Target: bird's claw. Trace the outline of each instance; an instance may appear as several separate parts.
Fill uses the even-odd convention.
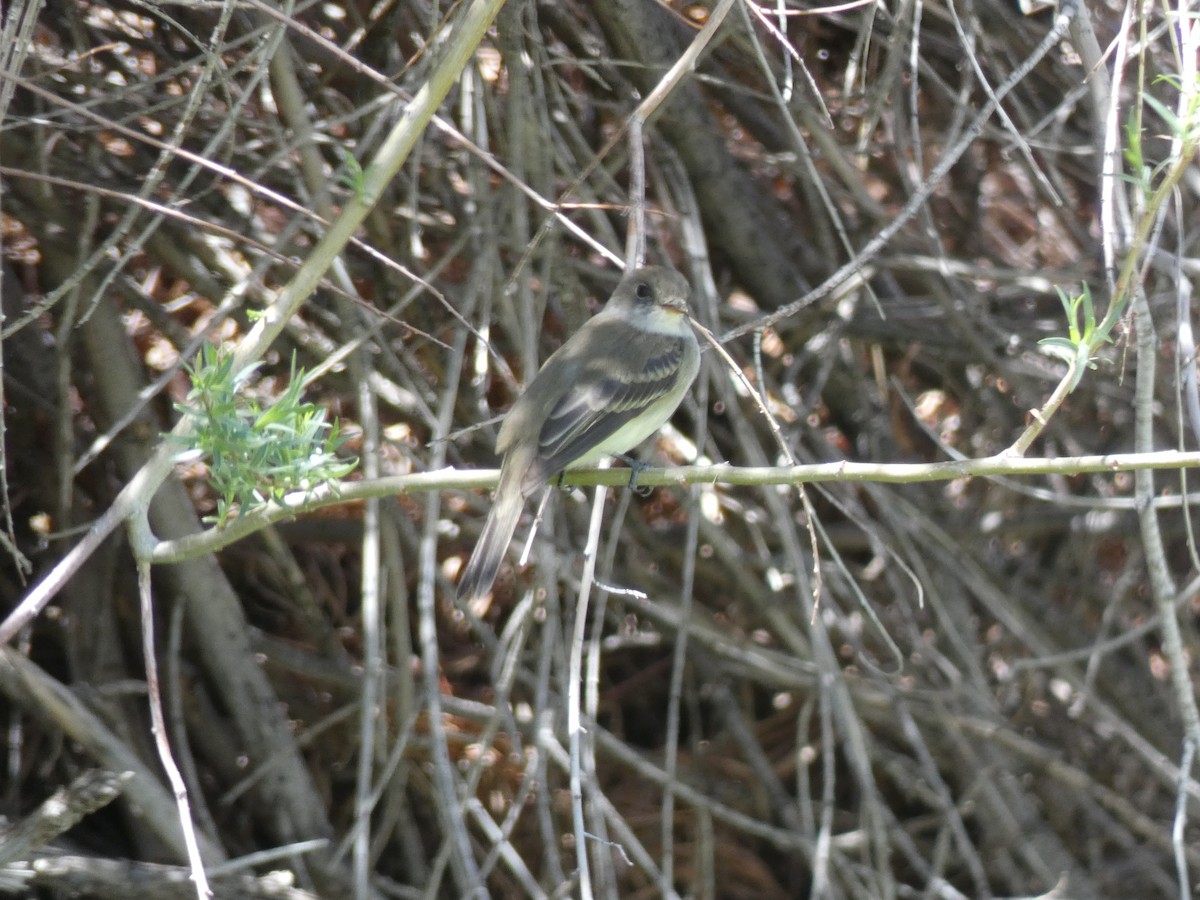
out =
[[[634,491],[638,496],[645,497],[649,497],[653,492],[653,487],[649,486],[639,486],[637,482],[640,473],[645,470],[652,468],[652,466],[631,457],[624,455],[618,455],[618,458],[625,462],[630,468],[631,472],[629,480],[627,484],[627,489]]]

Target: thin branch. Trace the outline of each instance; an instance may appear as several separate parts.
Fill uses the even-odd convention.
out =
[[[102,808],[120,796],[124,783],[134,776],[132,772],[116,773],[94,769],[83,772],[68,785],[58,790],[38,807],[0,834],[0,868],[18,860],[29,859],[31,855],[74,826],[86,816]]]
[[[167,726],[163,710],[155,644],[153,606],[150,563],[138,562],[138,577],[143,639],[143,653],[153,734],[158,755],[174,794],[191,874],[199,900],[213,897],[206,874],[194,823],[191,816],[186,785],[175,761],[169,743]]]
[[[1200,452],[1159,451],[1056,458],[1022,458],[1002,454],[981,459],[926,463],[875,463],[846,461],[782,467],[737,467],[726,464],[648,469],[639,473],[638,485],[647,487],[682,486],[690,484],[761,485],[792,485],[823,482],[868,482],[906,484],[997,476],[1066,475],[1200,467]],[[265,527],[324,507],[376,497],[449,490],[492,489],[498,484],[499,470],[458,470],[449,468],[426,473],[384,477],[374,481],[328,483],[311,491],[287,495],[281,503],[269,503],[234,519],[224,528],[210,530],[171,541],[148,540],[138,551],[155,563],[177,562],[211,553]],[[564,486],[623,486],[629,482],[628,471],[616,470],[573,470],[562,477]]]

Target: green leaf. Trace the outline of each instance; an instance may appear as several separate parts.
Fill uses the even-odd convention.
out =
[[[1156,98],[1149,94],[1144,94],[1144,100],[1163,120],[1166,125],[1169,132],[1174,136],[1182,136],[1184,131],[1174,110],[1168,107]]]

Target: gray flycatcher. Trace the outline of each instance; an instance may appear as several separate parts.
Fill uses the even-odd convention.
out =
[[[565,469],[594,466],[600,459],[629,451],[658,430],[676,409],[699,372],[699,346],[688,315],[689,284],[679,272],[663,267],[644,267],[624,276],[604,308],[553,353],[512,407],[499,430],[495,451],[503,456],[498,487],[482,533],[458,584],[458,597],[473,601],[489,594],[528,497]]]

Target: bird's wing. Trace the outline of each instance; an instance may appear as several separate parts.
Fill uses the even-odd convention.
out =
[[[686,354],[687,345],[682,337],[653,333],[641,333],[634,337],[624,359],[640,361],[640,365],[615,367],[603,360],[586,362],[577,377],[552,407],[539,433],[539,450],[535,473],[531,471],[528,477],[545,480],[598,447],[677,387],[679,370]]]

